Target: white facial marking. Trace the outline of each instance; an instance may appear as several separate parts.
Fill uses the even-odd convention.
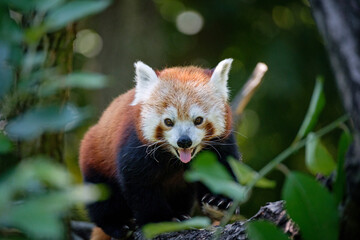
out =
[[[164,111],[163,118],[162,118],[163,120],[167,118],[169,118],[175,122],[176,122],[177,116],[178,118],[177,113],[177,109],[175,107],[171,106],[167,108]]]
[[[206,115],[204,111],[198,106],[196,105],[194,105],[190,107],[189,113],[190,117],[194,120],[198,117],[202,117],[205,118],[205,114]]]
[[[159,120],[161,119],[161,115],[159,115],[157,111],[154,109],[153,108],[144,106],[141,112],[142,124],[142,129],[145,140],[146,139],[149,141],[156,141],[158,140],[154,138],[154,133],[156,129],[159,124]]]
[[[200,144],[204,136],[205,135],[204,130],[197,128],[194,124],[192,120],[188,120],[186,121],[176,121],[175,125],[170,130],[166,131],[164,135],[167,140],[173,147],[178,148],[177,142],[181,136],[185,135],[189,137],[191,139],[192,143],[192,145],[188,148],[192,148]]]

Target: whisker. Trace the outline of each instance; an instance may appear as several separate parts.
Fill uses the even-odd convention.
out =
[[[221,156],[221,155],[217,149],[213,146],[210,144],[205,143],[205,145],[212,147],[217,153],[219,156],[220,158]]]
[[[245,135],[239,132],[232,129],[231,131],[230,129],[230,133],[236,133],[237,135],[241,135],[239,136],[246,138],[247,139],[249,138]]]
[[[212,144],[213,145],[228,146],[237,145],[234,143],[224,143],[213,141],[201,141],[204,143]]]

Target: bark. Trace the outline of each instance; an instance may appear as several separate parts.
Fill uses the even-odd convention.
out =
[[[312,11],[319,30],[325,42],[326,47],[332,67],[343,102],[345,108],[351,119],[353,126],[353,143],[348,152],[346,159],[345,166],[347,185],[347,195],[344,201],[344,206],[342,216],[342,226],[340,239],[357,239],[360,234],[360,137],[360,1],[356,0],[338,1],[340,0],[310,0]]]

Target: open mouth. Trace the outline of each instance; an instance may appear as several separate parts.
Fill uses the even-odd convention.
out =
[[[190,161],[194,155],[196,151],[197,146],[193,148],[189,148],[183,149],[185,148],[174,148],[181,162],[186,163],[190,162]]]

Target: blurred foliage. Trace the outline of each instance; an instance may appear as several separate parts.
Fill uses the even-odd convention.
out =
[[[66,225],[64,221],[68,221],[68,210],[77,204],[93,201],[99,198],[101,194],[98,188],[74,184],[74,179],[60,162],[64,162],[64,133],[78,127],[89,115],[89,110],[84,107],[78,107],[76,103],[70,101],[70,88],[98,89],[105,86],[107,80],[104,76],[88,72],[80,72],[72,73],[73,53],[72,47],[75,31],[73,22],[82,18],[99,12],[109,5],[111,1],[105,1],[23,0],[0,0],[0,152],[0,238],[15,239],[62,239],[67,238]]]
[[[5,228],[0,230],[4,235],[6,233],[6,227],[18,228],[20,230],[32,239],[37,239],[41,238],[48,239],[60,239],[64,238],[66,233],[62,220],[65,216],[66,211],[76,203],[80,203],[92,201],[99,198],[99,193],[97,188],[72,185],[71,177],[63,166],[56,164],[50,159],[42,157],[35,157],[32,159],[26,159],[7,175],[1,179],[0,186],[1,197],[0,202],[0,226]]]

